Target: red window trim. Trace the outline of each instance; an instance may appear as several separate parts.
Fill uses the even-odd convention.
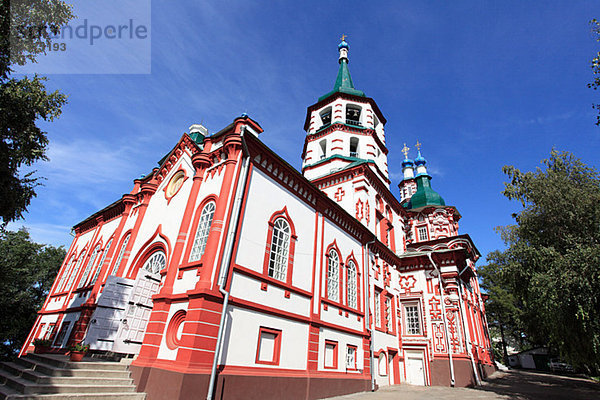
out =
[[[338,367],[338,341],[328,340],[326,338],[325,342],[324,347],[323,357],[324,355],[324,362],[323,364],[325,369],[337,369]],[[333,366],[327,366],[326,363],[326,356],[327,352],[326,349],[328,345],[332,345],[333,347]]]
[[[186,267],[197,266],[202,263],[202,261],[205,257],[206,249],[200,260],[189,262],[190,253],[193,246],[194,241],[202,211],[206,205],[210,202],[215,202],[215,207],[218,199],[216,195],[209,195],[201,201],[199,205],[196,209],[191,226],[188,236],[187,245],[185,249],[183,258],[180,267],[179,265],[180,270],[182,268],[186,269]],[[209,238],[211,233],[209,232]],[[208,244],[208,237],[207,242]]]
[[[117,244],[115,251],[109,262],[107,269],[108,274],[113,269],[118,257],[124,242],[128,236],[132,235],[134,229],[129,229],[121,235],[121,237]],[[125,253],[127,249],[125,247],[125,250],[119,264],[121,264],[125,258]],[[120,265],[117,265],[116,271],[115,273],[117,274],[120,268]],[[128,244],[129,246],[129,241]]]
[[[377,321],[374,314],[373,319],[373,324],[376,330],[383,332],[385,332],[385,318],[384,305],[382,299],[384,291],[374,286],[374,310],[375,314],[377,311],[375,308],[375,298],[377,297],[379,300],[379,325],[377,325]]]
[[[260,326],[259,330],[257,342],[255,363],[259,364],[272,365],[279,365],[280,357],[281,341],[281,337],[282,331],[280,330],[264,327]],[[273,352],[273,361],[264,361],[259,359],[261,338],[263,332],[275,335],[275,338]]]
[[[297,235],[293,221],[289,214],[286,205],[284,208],[272,214],[268,222],[267,236],[263,264],[263,273],[265,277],[269,277],[268,273],[274,225],[275,220],[282,218],[286,220],[290,227],[290,241],[288,249],[288,262],[285,281],[280,281],[292,286],[293,267],[295,248],[295,244],[297,240]]]
[[[360,313],[362,308],[361,305],[361,274],[358,263],[352,251],[348,257],[346,258],[344,270],[346,274],[345,275],[346,279],[345,280],[346,284],[345,289],[345,303],[348,308],[352,310],[356,311]],[[356,269],[356,281],[357,279],[356,286],[356,308],[350,307],[348,300],[348,293],[347,289],[348,277],[348,271],[349,267],[348,266],[350,261],[353,262]]]
[[[355,371],[359,368],[357,368],[358,346],[352,345],[347,345],[347,352],[349,348],[355,349],[354,350],[354,355],[355,353],[354,360],[354,367],[346,365],[346,369],[348,370]]]
[[[389,334],[395,335],[397,330],[394,315],[395,317],[396,311],[395,296],[389,292],[385,291],[384,297],[383,310],[383,319],[385,319],[385,323],[384,327],[385,331]],[[385,300],[390,298],[391,306],[390,315],[391,321],[391,325],[392,329],[388,331],[388,317],[385,312]]]
[[[341,253],[335,239],[327,248],[325,254],[326,261],[325,276],[324,278],[325,284],[324,298],[338,305],[343,307],[344,305],[342,302],[342,294],[344,286],[344,264]],[[329,258],[329,254],[332,249],[338,254],[339,265],[338,278],[338,299],[330,299],[328,296],[328,280]]]

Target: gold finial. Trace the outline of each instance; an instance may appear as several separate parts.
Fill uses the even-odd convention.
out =
[[[346,40],[344,39],[348,36],[344,34],[341,36],[341,40],[344,41]]]
[[[408,153],[410,149],[406,146],[406,143],[404,143],[404,146],[402,150],[400,151],[405,154],[405,159],[407,159]]]
[[[419,152],[420,150],[420,148],[422,144],[417,140],[417,142],[415,146],[416,147]]]

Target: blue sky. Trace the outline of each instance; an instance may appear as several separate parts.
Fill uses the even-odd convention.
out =
[[[511,214],[520,208],[501,195],[505,178],[500,169],[507,164],[526,170],[534,170],[553,148],[570,151],[597,169],[600,133],[591,104],[600,101],[600,94],[585,87],[592,79],[590,61],[600,46],[592,38],[588,21],[600,15],[597,1],[524,2],[520,1],[401,1],[289,2],[209,1],[151,1],[151,74],[86,74],[79,71],[49,75],[48,87],[67,93],[70,99],[58,121],[41,124],[50,133],[49,161],[35,165],[39,175],[47,178],[24,219],[9,227],[27,226],[36,242],[70,245],[69,228],[132,189],[132,180],[150,171],[192,123],[202,123],[214,133],[245,111],[266,129],[260,139],[298,169],[304,138],[303,124],[307,107],[332,88],[337,72],[337,44],[342,33],[348,35],[350,68],[355,86],[374,99],[387,119],[386,132],[393,193],[398,197],[397,185],[401,174],[402,146],[406,142],[414,156],[414,143],[419,139],[432,176],[432,187],[461,212],[460,231],[471,235],[482,254],[504,246],[493,227],[512,223]],[[93,15],[101,20],[129,18],[127,8],[136,5],[125,0],[122,15],[110,8],[80,8],[79,17]],[[118,49],[95,62],[106,71],[132,53]]]

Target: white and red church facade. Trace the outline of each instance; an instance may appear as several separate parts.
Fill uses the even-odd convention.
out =
[[[136,384],[151,400],[208,397],[230,399],[321,398],[397,384],[469,386],[476,384],[494,369],[484,307],[474,266],[480,255],[468,235],[458,234],[459,213],[432,190],[423,156],[410,160],[406,146],[399,200],[390,192],[384,126],[387,121],[373,100],[354,88],[348,68],[348,45],[344,40],[339,46],[339,71],[334,89],[308,108],[302,172],[298,172],[260,141],[261,126],[245,114],[211,136],[202,125],[194,125],[147,176],[134,180],[132,192],[73,227],[76,235],[21,353],[31,352],[34,338],[50,338],[56,352],[65,351],[70,343],[85,341],[95,352],[111,352],[135,357],[131,367]]]

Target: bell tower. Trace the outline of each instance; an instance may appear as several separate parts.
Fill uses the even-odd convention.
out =
[[[390,181],[388,175],[387,155],[388,151],[385,144],[384,126],[386,121],[374,100],[368,97],[361,91],[354,87],[348,66],[348,55],[349,47],[344,34],[338,46],[339,56],[339,68],[333,90],[318,98],[318,102],[308,107],[304,128],[306,135],[302,159],[302,172],[305,177],[312,181],[360,164],[366,164],[389,190]]]

